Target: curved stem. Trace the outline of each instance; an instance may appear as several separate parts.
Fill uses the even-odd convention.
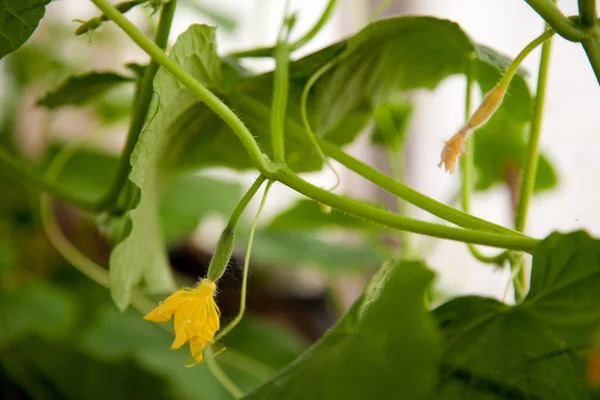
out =
[[[219,341],[238,325],[244,315],[246,307],[246,300],[249,265],[255,230],[269,191],[274,181],[270,180],[266,185],[261,202],[251,227],[244,263],[240,304],[240,308],[235,318],[223,329],[218,333],[214,339],[215,343]]]
[[[312,129],[308,120],[307,109],[308,96],[312,87],[319,79],[336,65],[340,61],[343,56],[343,53],[340,54],[321,67],[311,76],[305,85],[301,94],[300,109],[301,119],[304,126],[304,129],[311,143],[321,158],[335,175],[336,183],[333,188],[336,188],[340,182],[340,176],[323,152]]]
[[[210,371],[213,375],[223,386],[235,399],[240,399],[245,395],[241,390],[229,377],[220,367],[214,357],[207,360],[206,363]]]
[[[273,166],[261,150],[254,138],[236,114],[215,95],[163,52],[160,48],[147,38],[106,0],[90,0],[114,22],[144,51],[148,54],[161,66],[194,94],[222,119],[230,127],[240,140],[260,172],[268,176],[272,172]]]
[[[504,87],[506,89],[519,67],[523,60],[537,47],[549,39],[554,35],[555,31],[551,29],[548,29],[528,44],[517,56],[511,63],[507,69],[500,82],[498,86]]]
[[[136,90],[132,117],[127,136],[125,146],[119,159],[115,176],[107,193],[100,201],[98,207],[100,209],[105,209],[114,205],[128,176],[131,169],[130,158],[136,144],[141,133],[146,120],[153,95],[153,81],[159,67],[157,62],[151,59],[150,64],[145,68],[143,76]],[[168,39],[176,6],[178,0],[172,0],[164,5],[162,9],[155,41],[156,46],[163,50],[167,47]]]
[[[290,53],[302,47],[315,37],[322,28],[328,21],[332,15],[338,0],[329,0],[328,4],[318,21],[315,24],[307,33],[290,45]],[[239,58],[264,57],[272,57],[276,47],[261,47],[259,48],[236,52],[228,54],[228,56]]]
[[[483,230],[499,233],[514,237],[523,237],[523,235],[510,229],[490,222],[468,214],[435,200],[401,183],[361,161],[354,158],[324,139],[318,138],[321,145],[326,154],[371,182],[410,203],[432,214],[457,225],[467,228]]]
[[[41,191],[50,193],[57,198],[87,211],[100,211],[96,202],[81,198],[63,188],[53,180],[45,179],[39,174],[24,166],[16,160],[2,148],[0,146],[0,171],[10,178],[19,181],[25,181],[32,184]]]
[[[470,213],[470,200],[473,189],[473,170],[474,150],[473,141],[466,141],[466,152],[461,159],[462,182],[461,193],[462,210],[466,213]],[[502,265],[505,259],[506,251],[494,256],[487,256],[481,252],[474,245],[469,243],[467,246],[469,251],[474,258],[483,263]],[[471,114],[471,100],[473,79],[472,76],[472,64],[470,64],[466,75],[465,117],[467,123]]]
[[[341,196],[319,188],[305,181],[286,168],[280,168],[275,171],[273,178],[302,194],[324,204],[363,219],[378,223],[384,226],[430,236],[463,242],[479,244],[495,247],[531,252],[539,244],[539,240],[524,236],[507,235],[468,229],[455,228],[433,223],[416,220],[385,211],[349,198]]]
[[[583,27],[579,27],[563,14],[562,13],[552,0],[525,0],[528,5],[532,8],[545,20],[547,24],[561,36],[570,41],[579,42],[591,36],[591,32]]]
[[[328,4],[318,21],[315,24],[306,34],[294,42],[292,44],[290,47],[292,51],[296,50],[302,47],[314,38],[322,28],[326,24],[333,13],[337,2],[337,0],[329,0]]]
[[[241,215],[247,206],[266,179],[265,175],[260,175],[254,182],[248,190],[244,195],[234,210],[227,224],[226,229],[234,229],[237,225],[237,223]]]
[[[382,0],[379,4],[375,9],[369,19],[369,23],[373,23],[379,16],[394,0]]]
[[[533,114],[529,138],[528,150],[518,204],[515,222],[516,231],[523,232],[525,228],[527,213],[530,199],[534,189],[538,160],[538,148],[540,136],[547,80],[549,61],[551,46],[551,40],[543,44],[542,51]]]

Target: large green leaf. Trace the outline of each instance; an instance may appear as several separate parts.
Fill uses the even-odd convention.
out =
[[[587,351],[600,324],[600,241],[591,238],[583,231],[564,235],[554,233],[544,240],[534,254],[530,293],[520,305],[510,307],[493,299],[477,297],[464,297],[453,300],[433,312],[445,335],[442,363],[442,377],[438,391],[440,399],[564,399],[590,399],[584,378],[584,373]]]
[[[205,364],[192,368],[185,368],[184,364],[190,359],[189,346],[175,351],[169,349],[174,337],[155,324],[142,319],[139,313],[129,310],[124,314],[120,314],[113,306],[99,308],[94,320],[84,334],[81,346],[85,351],[101,360],[108,362],[121,362],[125,360],[132,360],[146,370],[168,382],[177,399],[227,399],[231,398],[220,384],[212,375]],[[263,383],[270,378],[286,363],[290,362],[305,348],[305,344],[291,332],[253,318],[244,320],[226,339],[226,350],[217,357],[217,361],[227,370],[236,383],[249,390]],[[255,368],[247,371],[249,364]]]
[[[347,314],[315,345],[289,366],[276,378],[246,397],[250,399],[415,399],[430,399],[435,386],[437,365],[439,355],[438,338],[435,326],[426,309],[424,299],[426,289],[433,277],[433,273],[425,268],[421,262],[406,262],[398,264],[387,263]]]
[[[483,85],[490,81],[497,82],[504,70],[506,59],[491,50],[474,44],[458,25],[449,21],[426,17],[395,17],[373,23],[354,36],[290,64],[290,85],[285,136],[287,161],[296,172],[320,169],[322,162],[308,140],[299,118],[300,94],[309,77],[321,67],[338,56],[340,61],[319,80],[311,92],[308,103],[309,120],[318,134],[339,145],[350,143],[365,126],[374,111],[386,104],[401,91],[423,88],[433,89],[447,76],[466,73],[472,61],[478,68],[473,68],[476,81]],[[224,165],[239,169],[251,168],[250,161],[233,133],[213,114],[199,107],[186,118],[180,120],[179,130],[204,128],[204,134],[191,137],[182,156],[182,165],[186,167],[213,165]],[[240,116],[265,151],[270,149],[269,115],[272,93],[273,73],[241,78],[230,90],[220,93],[225,102]],[[523,75],[518,73],[509,89],[510,94],[502,107],[521,121],[529,118],[532,101]]]
[[[197,175],[184,175],[170,182],[163,195],[160,208],[160,215],[166,242],[171,243],[181,240],[188,236],[209,213],[217,213],[226,219],[230,216],[243,194],[242,187],[239,183]]]
[[[20,48],[29,38],[35,30],[45,13],[45,7],[53,0],[0,0],[0,59],[6,55]]]
[[[31,399],[98,400],[128,400],[134,398],[143,398],[149,400],[175,399],[165,382],[158,376],[143,370],[129,359],[118,362],[107,362],[87,355],[71,343],[64,342],[60,343],[41,341],[30,342],[22,341],[11,347],[1,360],[0,369],[4,367],[13,382],[20,386],[22,391],[29,394]]]
[[[366,245],[351,245],[327,242],[318,238],[314,233],[295,230],[276,230],[267,229],[256,231],[252,251],[252,258],[255,263],[283,267],[303,267],[310,266],[329,273],[347,273],[353,271],[369,270],[379,265],[384,258],[383,252],[372,246]],[[245,245],[247,241],[247,231],[240,231],[238,242]]]
[[[399,151],[402,149],[405,139],[409,122],[413,108],[411,104],[404,100],[400,99],[390,99],[389,101],[375,108],[374,113],[375,123],[371,140],[373,144],[388,148],[393,151]]]
[[[173,164],[178,158],[176,141],[181,132],[172,129],[172,124],[193,105],[197,103],[193,95],[164,70],[160,70],[155,79],[154,84],[160,108],[139,140],[131,158],[132,169],[129,180],[140,189],[141,195],[139,204],[127,214],[131,221],[131,230],[128,236],[114,248],[110,258],[110,273],[111,293],[117,305],[122,309],[128,306],[133,288],[143,282],[150,292],[168,292],[173,290],[174,286],[167,260],[165,246],[159,222],[159,201],[172,169]],[[195,78],[209,87],[218,86],[220,79],[220,61],[216,52],[215,29],[204,25],[193,25],[180,36],[173,48],[171,57]],[[199,135],[199,131],[189,131],[189,134]]]
[[[91,72],[86,74],[70,76],[63,81],[55,90],[49,92],[37,102],[37,104],[52,109],[68,105],[82,105],[100,95],[113,88],[124,83],[133,82],[133,78],[124,76],[110,72]]]
[[[524,81],[515,81],[505,99],[504,106],[499,109],[486,124],[473,135],[474,149],[474,164],[477,170],[476,190],[486,190],[499,183],[509,181],[511,173],[518,172],[523,168],[526,159],[527,145],[527,134],[530,117],[530,105],[532,101],[531,95]],[[535,186],[536,191],[548,190],[557,185],[557,176],[552,166],[544,155],[540,155]],[[476,74],[480,76],[479,85],[483,93],[490,91],[497,83],[500,78],[496,69],[485,63],[476,63]],[[510,60],[488,48],[479,45],[477,49],[481,58],[504,68],[508,67]],[[515,94],[523,100],[520,104],[511,100]]]

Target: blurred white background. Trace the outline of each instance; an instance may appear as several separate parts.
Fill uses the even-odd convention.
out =
[[[536,237],[542,237],[554,230],[566,231],[582,228],[600,236],[600,188],[595,176],[600,169],[600,136],[596,134],[600,120],[600,93],[594,76],[581,47],[557,37],[553,45],[546,106],[542,128],[541,149],[549,156],[559,175],[559,188],[533,199],[530,209],[526,232]],[[418,107],[411,129],[408,153],[408,184],[439,201],[448,202],[458,188],[460,175],[445,175],[437,166],[443,142],[453,135],[462,122],[464,101],[464,77],[452,77],[443,82],[435,91],[423,91],[416,94]],[[397,0],[387,9],[386,14],[403,13],[430,15],[455,21],[476,41],[491,47],[513,58],[530,41],[542,32],[543,22],[523,0]],[[438,272],[438,284],[442,290],[457,293],[486,294],[502,299],[509,278],[508,271],[500,272],[477,262],[470,256],[464,244],[437,240],[434,252],[427,254],[428,264]],[[216,10],[222,10],[240,22],[234,33],[219,31],[218,36],[220,53],[273,44],[282,19],[285,0],[203,0],[204,4]],[[323,47],[345,36],[359,31],[368,21],[379,0],[339,0],[333,19],[314,40],[293,56],[298,57]],[[508,226],[512,225],[509,195],[505,188],[497,187],[485,194],[474,196],[472,208],[476,215]],[[318,19],[328,0],[293,0],[290,9],[298,12],[298,22],[294,31],[298,38]],[[91,3],[85,0],[65,0],[73,7],[65,7],[63,1],[51,3],[49,14],[61,13],[60,18],[86,19],[98,14]],[[375,196],[374,188],[350,174],[343,174],[340,191],[364,198]],[[269,199],[271,215],[288,205],[297,195],[280,185]],[[172,32],[171,42],[193,22],[212,23],[196,14],[178,12]],[[524,65],[530,72],[530,88],[535,89],[539,52],[539,48],[526,59]],[[366,140],[361,140],[350,151],[365,161],[374,161]],[[204,239],[213,232],[215,241],[222,221],[208,221],[198,230]],[[333,180],[329,172],[308,175],[314,183],[325,186]],[[577,14],[577,1],[558,1],[560,7],[566,15]],[[145,56],[132,45],[126,57],[127,61],[144,60]],[[272,61],[254,60],[249,66],[260,70],[272,67]],[[419,238],[418,243],[426,249],[431,245],[432,240]],[[430,215],[414,211],[413,216],[433,220]],[[242,178],[249,182],[254,174],[247,174]],[[135,22],[138,17],[134,12],[130,16]],[[349,295],[349,300],[357,293],[354,289]]]

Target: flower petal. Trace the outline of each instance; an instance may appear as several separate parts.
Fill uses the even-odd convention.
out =
[[[160,303],[157,307],[144,317],[145,320],[156,322],[164,322],[169,321],[171,317],[181,305],[185,303],[193,300],[193,297],[189,295],[189,290],[180,290],[167,297],[165,301]]]
[[[193,338],[195,339],[190,340],[190,349],[192,356],[197,362],[201,362],[203,358],[203,354],[202,354],[204,346],[205,346],[205,342],[199,338]]]

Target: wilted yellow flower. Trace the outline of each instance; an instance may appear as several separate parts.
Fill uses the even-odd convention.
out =
[[[170,350],[179,349],[185,342],[190,341],[190,348],[193,358],[200,363],[202,359],[202,351],[205,345],[213,342],[214,335],[220,329],[219,313],[214,300],[216,286],[214,281],[204,278],[196,289],[182,289],[169,296],[166,300],[143,318],[155,322],[168,322],[174,314],[174,321],[175,339]]]
[[[469,132],[470,131],[464,128],[456,134],[447,142],[443,149],[441,153],[441,160],[437,167],[441,168],[443,164],[444,165],[446,172],[454,173],[457,168],[459,158],[466,153],[466,138]]]

